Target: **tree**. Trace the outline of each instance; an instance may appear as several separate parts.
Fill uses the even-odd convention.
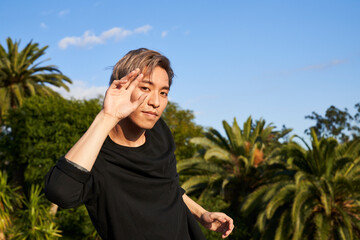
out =
[[[312,115],[305,116],[306,119],[316,120],[316,124],[309,129],[305,130],[305,133],[310,134],[310,129],[314,128],[318,138],[325,137],[333,137],[342,142],[348,141],[352,138],[360,137],[360,130],[359,126],[360,120],[360,103],[355,105],[357,113],[353,116],[349,113],[347,107],[343,110],[338,109],[334,106],[330,106],[326,111],[325,116],[322,116],[316,112],[312,112]]]
[[[225,120],[223,123],[227,138],[223,137],[217,130],[211,128],[205,133],[205,137],[193,138],[191,141],[203,147],[202,153],[195,157],[181,161],[178,165],[178,169],[179,173],[188,177],[182,186],[188,194],[199,197],[199,201],[212,198],[215,196],[220,195],[229,205],[227,212],[236,222],[246,222],[239,210],[243,199],[265,180],[268,173],[267,166],[273,164],[272,160],[280,145],[281,147],[280,139],[287,135],[292,129],[284,129],[280,131],[274,131],[275,127],[270,124],[266,126],[265,121],[261,119],[253,123],[252,118],[250,117],[243,123],[243,129],[240,129],[235,118],[232,127]],[[236,239],[249,239],[248,227],[244,224],[237,227],[232,235],[236,236]]]
[[[169,102],[164,112],[163,111],[162,117],[169,127],[173,135],[176,146],[175,154],[178,161],[184,159],[192,157],[197,149],[197,147],[189,141],[191,138],[201,136],[203,129],[201,126],[197,125],[193,121],[195,117],[192,111],[188,110],[184,110],[179,107],[176,103]]]
[[[15,108],[21,106],[25,97],[26,98],[34,95],[49,96],[59,96],[59,94],[52,90],[49,86],[50,85],[58,87],[62,87],[67,90],[69,89],[65,82],[72,83],[70,79],[61,73],[55,65],[39,66],[48,59],[36,63],[44,54],[48,46],[39,48],[39,44],[30,42],[20,52],[19,49],[20,41],[13,42],[11,38],[7,38],[7,52],[1,44],[0,46],[0,125],[3,120],[4,116],[10,108]]]
[[[25,193],[31,189],[32,185],[43,185],[45,175],[61,156],[65,155],[68,150],[70,149],[89,127],[95,117],[101,109],[100,99],[86,100],[68,100],[56,97],[46,97],[34,96],[26,99],[21,107],[10,110],[5,122],[5,130],[1,133],[0,142],[0,169],[7,169],[12,180],[13,184],[21,185]],[[68,228],[72,218],[81,219],[82,223],[87,223],[83,231],[79,230],[76,234],[81,233],[85,235],[79,235],[79,239],[85,239],[87,234],[91,234],[94,230],[86,211],[77,211],[74,213],[69,210],[60,209],[56,214],[56,221],[63,232],[64,237],[76,235]],[[49,202],[41,196],[41,204],[45,206],[48,211]]]
[[[4,160],[1,167],[8,169],[10,174],[15,172],[13,170],[20,169],[21,176],[15,176],[20,184],[25,187],[34,184],[43,184],[44,177],[47,172],[56,162],[58,158],[66,153],[71,148],[87,129],[97,114],[102,109],[98,99],[88,100],[70,100],[54,97],[43,97],[35,96],[26,100],[22,107],[10,111],[5,123],[5,129],[0,140],[0,151]],[[25,180],[26,185],[23,185]]]
[[[283,153],[287,159],[289,171],[277,172],[277,176],[282,175],[283,177],[272,183],[263,185],[250,194],[243,205],[243,211],[248,214],[258,210],[256,228],[260,234],[254,239],[317,239],[321,240],[354,239],[360,238],[360,141],[356,140],[340,144],[333,138],[323,138],[319,140],[313,128],[311,132],[312,146],[305,149],[295,142],[291,141],[283,147]]]
[[[232,128],[225,120],[223,123],[227,138],[223,137],[217,130],[211,128],[206,132],[204,137],[193,138],[191,142],[201,145],[205,150],[204,154],[197,157],[188,159],[183,161],[178,164],[178,169],[180,174],[190,175],[190,178],[181,186],[190,194],[195,193],[201,198],[207,196],[222,195],[224,199],[231,202],[233,206],[238,206],[241,199],[255,188],[259,180],[261,172],[258,168],[266,159],[265,153],[267,148],[271,149],[275,149],[274,145],[291,130],[287,129],[280,132],[274,131],[274,127],[270,125],[265,126],[265,120],[260,120],[252,124],[252,118],[249,117],[241,130],[235,118]]]

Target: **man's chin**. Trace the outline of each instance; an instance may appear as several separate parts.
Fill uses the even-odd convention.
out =
[[[156,122],[153,124],[145,124],[142,126],[140,126],[141,128],[145,130],[149,130],[153,128]]]
[[[149,130],[153,128],[156,123],[159,119],[157,119],[153,121],[142,121],[137,123],[135,122],[136,125],[140,128],[145,130]]]

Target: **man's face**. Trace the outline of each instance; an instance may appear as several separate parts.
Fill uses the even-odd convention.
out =
[[[168,102],[169,84],[169,80],[167,72],[163,68],[159,67],[155,67],[151,74],[143,77],[143,79],[134,90],[131,96],[131,101],[136,101],[143,93],[148,94],[145,100],[129,117],[134,124],[143,129],[151,129],[155,124],[161,116]]]

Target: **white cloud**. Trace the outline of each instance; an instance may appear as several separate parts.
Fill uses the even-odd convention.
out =
[[[40,26],[41,28],[46,29],[48,28],[46,24],[45,23],[41,23]]]
[[[58,13],[58,17],[59,15],[60,17],[66,15],[70,13],[70,10],[69,9],[65,9],[61,11]]]
[[[141,33],[145,34],[146,33],[153,28],[152,27],[152,26],[148,24],[143,26],[142,26],[135,29],[134,32],[135,33]]]
[[[167,36],[170,32],[175,32],[181,29],[181,26],[172,26],[170,29],[162,31],[161,33],[161,37],[163,38]],[[190,30],[185,30],[187,31],[182,30],[182,33],[187,36],[188,35],[190,34]]]
[[[167,36],[169,31],[163,31],[161,34],[162,39],[163,38]]]
[[[153,28],[149,25],[145,25],[140,27],[133,30],[128,30],[121,28],[117,27],[107,30],[103,32],[98,36],[90,30],[85,31],[85,33],[80,37],[74,36],[70,37],[66,37],[60,40],[58,45],[61,49],[65,49],[69,46],[72,45],[80,47],[91,47],[95,45],[101,44],[105,44],[108,40],[112,38],[116,41],[123,39],[131,35],[138,34],[144,34]]]
[[[312,65],[307,66],[302,68],[296,69],[296,71],[303,71],[316,70],[320,70],[324,69],[337,65],[347,62],[347,60],[345,59],[340,60],[336,59],[327,63]]]
[[[113,37],[117,40],[120,40],[132,34],[132,32],[131,31],[116,27],[115,27],[111,29],[103,32],[99,37],[100,39],[105,40],[106,40]]]
[[[89,99],[96,98],[100,96],[104,96],[106,91],[108,87],[106,86],[89,86],[86,82],[82,81],[74,81],[72,82],[74,83],[69,85],[70,89],[70,92],[68,92],[62,88],[58,88],[53,86],[50,86],[52,89],[59,93],[64,97],[68,99],[72,98],[79,99]]]

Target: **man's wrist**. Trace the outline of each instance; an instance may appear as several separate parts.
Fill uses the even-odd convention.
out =
[[[206,213],[208,213],[208,211],[203,208],[199,205],[201,207],[192,212],[193,216],[194,215],[198,222],[200,222],[203,226],[205,222],[204,223],[204,218],[203,218]]]
[[[208,211],[205,210],[205,211],[201,213],[200,218],[199,216],[198,220],[204,227],[206,223],[206,221],[204,220],[205,216],[204,218],[205,214],[208,214],[210,212]]]
[[[102,109],[97,116],[97,118],[103,123],[101,124],[105,124],[106,127],[107,125],[110,131],[121,119],[119,119],[109,114],[105,113],[104,109]]]
[[[189,209],[192,214],[196,219],[198,221],[202,224],[203,224],[203,215],[208,212],[208,211],[203,208],[203,207],[198,204],[185,194],[183,194],[183,199],[185,203]]]

